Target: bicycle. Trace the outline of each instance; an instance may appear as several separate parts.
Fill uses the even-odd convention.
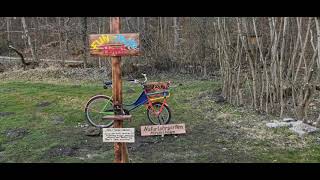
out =
[[[171,83],[170,81],[166,82],[155,82],[147,83],[148,80],[146,74],[142,74],[146,80],[142,81],[142,82],[136,79],[128,80],[128,81],[136,84],[140,84],[143,88],[143,90],[140,95],[133,103],[129,104],[123,104],[123,108],[122,115],[129,115],[131,111],[143,105],[145,105],[147,112],[147,117],[150,122],[155,125],[162,124],[168,124],[171,119],[171,111],[167,103],[167,100],[170,96],[169,87]],[[87,121],[92,125],[96,127],[103,128],[108,128],[113,125],[113,121],[108,122],[104,123],[102,119],[103,116],[111,115],[115,115],[112,101],[111,97],[104,95],[96,95],[89,99],[85,107],[85,116]],[[103,84],[104,89],[112,88],[112,81],[107,81]]]

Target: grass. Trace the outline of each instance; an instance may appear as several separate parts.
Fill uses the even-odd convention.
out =
[[[130,161],[138,163],[143,162],[320,162],[320,148],[318,142],[319,133],[312,134],[301,138],[286,129],[269,130],[265,126],[265,122],[277,117],[262,116],[248,110],[226,104],[216,104],[213,99],[214,93],[220,86],[220,82],[213,80],[195,80],[173,77],[174,86],[171,91],[171,96],[168,103],[172,111],[172,123],[185,123],[187,131],[186,135],[158,137],[140,137],[139,132],[141,125],[149,124],[144,107],[138,109],[133,112],[133,122],[125,122],[124,126],[137,128],[136,143],[128,144]],[[44,82],[18,81],[11,80],[0,82],[0,112],[14,112],[15,114],[0,117],[0,162],[113,162],[113,143],[102,143],[102,137],[89,137],[84,135],[84,130],[77,125],[86,123],[83,112],[84,106],[89,98],[97,94],[111,95],[111,89],[104,90],[101,83],[95,82],[60,82],[56,81]],[[142,91],[140,87],[124,82],[123,87],[123,97],[126,103],[134,101]],[[16,139],[7,137],[6,132],[15,128],[23,128],[27,130],[27,135]],[[64,122],[60,124],[54,124],[53,119],[57,116],[63,117]],[[164,77],[150,78],[151,81],[170,80]],[[39,107],[39,103],[48,102],[47,106]],[[135,93],[125,93],[131,88]],[[66,154],[59,152],[65,147]]]

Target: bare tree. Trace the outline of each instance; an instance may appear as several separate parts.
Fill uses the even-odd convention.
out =
[[[173,21],[174,37],[174,45],[175,51],[177,51],[179,44],[179,21],[178,17],[173,17]]]
[[[317,36],[317,46],[318,54],[317,65],[319,71],[320,69],[320,29],[319,20],[320,18],[318,17],[316,18],[315,19],[316,26]]]
[[[29,32],[26,24],[25,17],[21,17],[21,21],[23,28],[25,37],[27,38],[28,45],[31,51],[32,57],[34,61],[38,61],[37,54],[36,56],[35,49],[32,43],[31,38],[29,35]]]
[[[62,35],[63,37],[62,33],[63,33],[62,29],[61,18],[59,17],[57,17],[58,25],[58,29],[59,45],[59,50],[60,58],[62,61],[62,66],[65,67],[65,57],[64,53],[65,51],[63,50]]]
[[[88,52],[88,38],[87,40],[88,35],[87,28],[88,30],[87,25],[87,17],[82,17],[81,20],[82,37],[83,45],[83,54],[84,68],[88,67],[87,66]]]
[[[207,17],[203,17],[202,19],[201,30],[201,56],[200,56],[203,62],[204,62],[203,75],[205,78],[207,75],[207,70],[206,51],[207,39],[206,35],[207,31],[206,32],[207,28]]]
[[[10,42],[11,41],[10,36],[10,23],[11,25],[10,20],[11,20],[10,17],[8,17],[6,18],[6,22],[7,28],[6,26],[7,30],[7,41]],[[11,52],[9,50],[9,58],[11,56]]]

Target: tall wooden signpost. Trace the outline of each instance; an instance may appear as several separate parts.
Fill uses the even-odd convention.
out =
[[[123,116],[122,97],[122,90],[121,67],[121,56],[130,56],[139,54],[139,34],[132,33],[128,34],[120,34],[120,17],[110,17],[110,34],[96,34],[90,35],[89,39],[90,47],[90,54],[96,56],[106,56],[111,57],[112,63],[112,80],[113,86],[112,91],[113,105],[115,112],[115,117],[107,117],[104,119],[114,119],[114,124],[113,128],[123,128],[123,120],[131,117]],[[119,163],[124,163],[128,162],[128,153],[126,143],[122,142],[114,142],[114,146],[115,158],[114,162]]]

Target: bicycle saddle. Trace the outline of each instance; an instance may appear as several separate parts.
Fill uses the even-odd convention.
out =
[[[107,88],[112,86],[112,81],[105,81],[103,87],[104,89],[108,89]]]

